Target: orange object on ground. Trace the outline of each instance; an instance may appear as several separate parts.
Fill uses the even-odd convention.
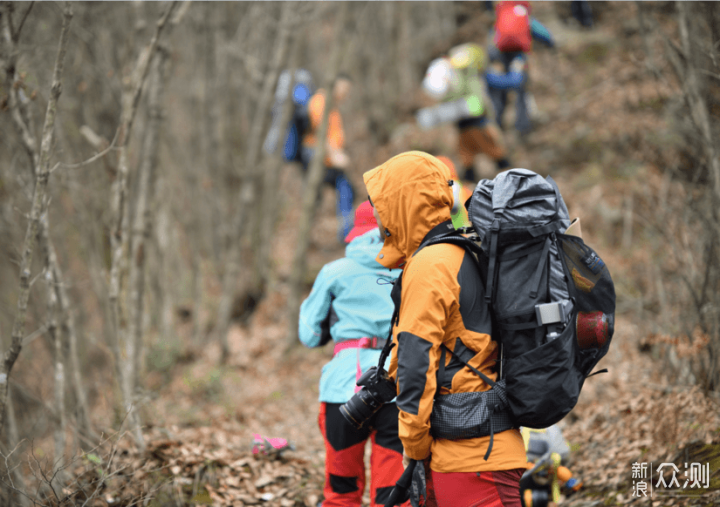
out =
[[[571,471],[567,468],[563,466],[559,466],[557,470],[557,477],[560,481],[565,482],[572,478],[573,475]]]
[[[436,378],[442,344],[459,354],[468,349],[474,352],[468,363],[494,380],[498,376],[493,371],[498,354],[498,344],[491,339],[490,313],[482,298],[471,292],[472,303],[468,303],[468,295],[462,294],[458,276],[481,283],[473,264],[462,247],[449,244],[440,244],[425,248],[413,256],[425,236],[435,227],[451,227],[452,188],[447,181],[448,169],[437,158],[422,152],[408,152],[399,155],[363,175],[369,194],[378,214],[386,236],[384,245],[375,260],[386,267],[404,267],[399,323],[393,333],[396,346],[393,350],[388,372],[398,380],[399,434],[406,453],[411,459],[422,460],[432,452],[431,469],[435,472],[477,472],[524,469],[527,462],[523,440],[518,429],[509,430],[494,434],[494,444],[488,462],[483,459],[490,441],[490,436],[459,440],[433,439],[430,433],[430,417],[437,386]],[[478,392],[488,390],[489,386],[468,368],[456,367],[449,353],[446,357],[446,383],[450,379],[448,386],[443,385],[441,393]],[[468,291],[481,291],[481,287],[468,285]]]

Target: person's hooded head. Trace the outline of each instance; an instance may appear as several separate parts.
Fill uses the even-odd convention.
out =
[[[449,183],[450,175],[448,167],[432,155],[418,151],[401,153],[363,175],[369,197],[380,219],[381,232],[385,235],[384,245],[376,259],[382,265],[389,268],[402,267],[407,259],[415,252],[429,231],[440,223],[451,219],[451,210],[453,203],[453,191]]]

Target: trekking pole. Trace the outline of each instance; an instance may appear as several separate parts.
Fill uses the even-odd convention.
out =
[[[418,462],[417,460],[410,460],[409,464],[397,482],[389,496],[385,504],[385,507],[394,507],[408,500],[409,496],[409,491],[412,481],[412,476],[415,468]]]

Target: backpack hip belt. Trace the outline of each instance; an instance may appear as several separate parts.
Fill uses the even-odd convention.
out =
[[[360,348],[371,349],[382,349],[385,345],[387,340],[376,337],[363,337],[361,338],[348,340],[336,343],[334,347],[334,355],[336,355],[340,352],[347,349],[356,349]]]
[[[504,379],[496,382],[466,362],[443,344],[437,378],[442,379],[444,375],[446,351],[448,352],[492,387],[488,391],[452,393],[445,395],[436,394],[430,419],[431,425],[430,431],[433,438],[442,438],[452,440],[467,439],[490,436],[490,441],[483,460],[487,461],[492,450],[495,434],[518,427],[513,422],[509,408]]]

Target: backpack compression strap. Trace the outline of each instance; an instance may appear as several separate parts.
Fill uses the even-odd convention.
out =
[[[489,256],[488,279],[485,296],[485,301],[488,305],[492,304],[493,285],[495,276],[495,269],[497,254],[497,246],[499,241],[500,219],[502,213],[496,213],[490,229],[490,243],[489,248],[490,252]]]
[[[450,350],[444,343],[440,346],[444,349],[443,350],[448,352],[465,366],[471,370],[477,375],[485,382],[493,388],[496,386],[496,382],[490,379],[489,377],[466,362],[458,355],[454,351]]]

